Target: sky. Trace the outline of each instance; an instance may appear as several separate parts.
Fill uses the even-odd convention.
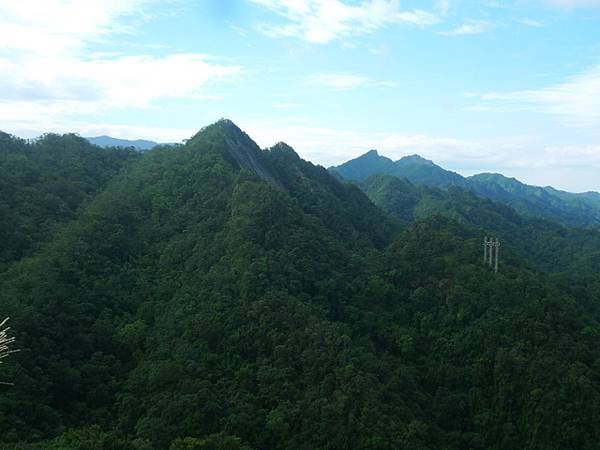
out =
[[[463,175],[496,171],[534,185],[549,185],[572,191],[600,190],[600,0],[432,0],[428,1],[360,0],[0,0],[0,129],[21,137],[34,137],[47,132],[75,132],[83,136],[109,135],[121,138],[179,142],[220,118],[231,118],[263,148],[284,140],[305,159],[326,166],[335,165],[374,149],[393,159],[417,153]]]

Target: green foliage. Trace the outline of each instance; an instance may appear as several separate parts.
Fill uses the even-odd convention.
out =
[[[374,175],[361,184],[365,192],[373,202],[405,223],[438,215],[443,215],[477,231],[479,236],[492,235],[499,237],[503,241],[502,260],[513,262],[515,254],[537,269],[551,272],[596,273],[600,271],[600,231],[593,229],[571,228],[546,220],[524,217],[508,206],[481,198],[463,189],[454,187],[444,190],[423,186],[416,186],[403,179],[385,175]]]
[[[29,143],[4,133],[0,132],[0,243],[0,272],[6,268],[8,264],[32,253],[51,238],[60,225],[74,218],[79,208],[94,197],[107,183],[111,178],[136,157],[135,152],[123,149],[103,150],[90,144],[86,140],[75,135],[45,135],[33,143]]]
[[[2,447],[6,450],[144,450],[148,448],[140,441],[133,441],[111,433],[103,432],[97,427],[90,427],[88,428],[67,430],[55,439],[50,440],[39,443],[23,444],[18,444],[8,447]]]
[[[480,260],[481,233],[462,209],[451,218],[429,214],[438,207],[426,204],[409,189],[399,201],[383,188],[394,180],[379,180],[377,192],[402,214],[403,228],[374,206],[357,187],[343,184],[321,169],[303,161],[284,143],[263,152],[231,122],[222,121],[203,130],[180,148],[156,148],[137,157],[58,229],[43,237],[44,245],[0,274],[0,310],[11,317],[21,350],[3,366],[16,385],[0,390],[0,441],[2,448],[31,449],[323,449],[595,449],[600,439],[600,302],[600,280],[595,276],[547,275],[529,270],[515,249],[496,276]],[[430,198],[454,211],[453,201],[469,210],[482,207],[475,199],[431,190]]]
[[[483,197],[508,204],[520,213],[529,216],[543,217],[571,226],[598,226],[600,222],[600,194],[591,192],[579,194],[570,193],[547,187],[528,186],[513,178],[508,178],[498,174],[480,174],[468,178],[468,188],[475,193]]]
[[[373,150],[364,155],[336,167],[331,167],[330,171],[344,179],[361,183],[366,181],[370,176],[385,175],[408,180],[412,185],[442,188],[460,187],[481,197],[499,202],[509,206],[525,216],[549,219],[568,226],[598,227],[600,223],[600,194],[592,192],[578,194],[561,191],[550,187],[539,187],[526,185],[513,178],[508,178],[498,174],[484,173],[465,178],[454,172],[446,170],[417,155],[407,156],[395,162],[378,154]]]
[[[183,439],[179,438],[174,441],[169,448],[169,450],[251,450],[251,448],[242,444],[241,439],[234,436],[230,436],[220,433],[212,435],[205,439],[200,439],[187,437]]]

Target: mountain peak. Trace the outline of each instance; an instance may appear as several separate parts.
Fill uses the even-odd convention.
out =
[[[417,154],[411,154],[413,155],[408,155],[403,157],[396,161],[397,166],[398,165],[415,164],[434,166],[437,165],[432,161],[424,158]]]
[[[434,163],[416,154],[406,156],[394,162],[394,161],[384,156],[379,155],[376,150],[371,150],[363,155],[339,166],[330,168],[330,170],[335,171],[345,179],[357,181],[363,181],[372,174],[382,173],[408,179],[412,184],[423,184],[441,187],[445,187],[454,185],[459,186],[463,186],[465,182],[464,178],[457,173],[445,170]]]
[[[270,152],[277,152],[290,155],[299,158],[299,156],[293,148],[284,142],[279,142],[274,145],[267,150]]]
[[[216,121],[214,125],[219,125],[225,127],[229,127],[229,128],[241,131],[241,129],[231,120],[227,118],[222,118],[217,121]]]
[[[222,140],[227,139],[242,142],[250,147],[254,147],[258,150],[258,147],[251,138],[232,121],[230,119],[222,118],[217,121],[200,129],[189,141],[191,142],[204,141],[204,142],[209,141],[214,143],[218,140]]]
[[[370,175],[374,173],[388,173],[393,169],[394,163],[391,159],[379,155],[377,151],[373,149],[362,155],[339,166],[329,168],[333,171],[337,173],[344,178],[357,181],[362,181]]]
[[[526,185],[513,177],[508,177],[504,175],[497,173],[485,172],[467,177],[471,182],[478,183],[484,182],[482,183],[492,184],[500,186],[504,186],[525,187]]]
[[[192,139],[197,136],[201,134],[216,132],[220,134],[231,135],[246,135],[232,120],[226,118],[222,118],[217,121],[211,124],[200,129],[200,130]]]
[[[221,119],[216,122],[203,128],[187,142],[199,150],[204,151],[217,152],[224,156],[227,160],[240,167],[253,173],[265,181],[276,187],[281,187],[280,184],[263,163],[263,156],[262,151],[254,141],[232,121],[228,119]]]

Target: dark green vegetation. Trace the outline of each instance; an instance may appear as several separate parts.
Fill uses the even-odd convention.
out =
[[[330,168],[331,171],[350,181],[362,182],[372,175],[385,174],[409,180],[412,184],[443,188],[461,187],[479,196],[507,204],[524,216],[546,218],[568,226],[600,227],[600,193],[590,192],[577,194],[562,191],[549,187],[539,187],[526,185],[513,178],[508,178],[499,174],[480,174],[465,178],[454,172],[448,171],[417,155],[407,156],[395,162],[388,158],[379,155],[373,150],[357,158],[339,166]]]
[[[508,244],[508,254],[502,256],[511,258],[514,252],[531,267],[547,272],[600,273],[600,230],[567,227],[558,223],[544,219],[522,216],[509,206],[479,197],[467,190],[452,186],[445,190],[421,185],[414,185],[406,180],[387,175],[372,175],[360,185],[374,203],[404,223],[439,215],[450,218],[467,227],[480,230],[481,234],[490,233]]]
[[[0,386],[0,447],[8,449],[519,449],[596,449],[600,438],[600,279],[592,275],[550,274],[533,270],[507,238],[502,270],[496,277],[481,261],[482,223],[426,214],[419,220],[408,184],[405,197],[390,200],[389,209],[404,220],[397,221],[372,204],[358,187],[340,182],[322,168],[303,161],[284,143],[263,152],[231,122],[221,121],[202,130],[182,147],[153,149],[124,164],[97,193],[45,234],[30,254],[10,261],[0,275],[0,311],[10,317],[21,351],[2,366],[2,378],[15,381],[15,386]],[[73,137],[56,137],[56,152]],[[16,207],[11,216],[26,214]]]
[[[33,144],[28,144],[24,141],[0,132],[0,243],[0,270],[4,269],[7,264],[31,254],[52,237],[54,232],[60,225],[73,219],[80,207],[88,202],[125,166],[138,156],[133,151],[122,149],[114,149],[110,151],[101,151],[96,147],[89,144],[86,140],[74,135],[61,136],[50,134],[44,136]]]

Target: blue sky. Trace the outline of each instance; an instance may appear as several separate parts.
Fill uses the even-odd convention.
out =
[[[600,0],[516,0],[512,1],[278,0],[0,0],[0,129],[26,138],[50,131],[169,141],[184,140],[203,126],[225,116],[233,120],[265,148],[281,140],[293,146],[303,158],[328,166],[355,157],[373,148],[394,159],[415,152],[466,175],[486,171],[500,172],[532,184],[550,185],[574,191],[600,190]]]

